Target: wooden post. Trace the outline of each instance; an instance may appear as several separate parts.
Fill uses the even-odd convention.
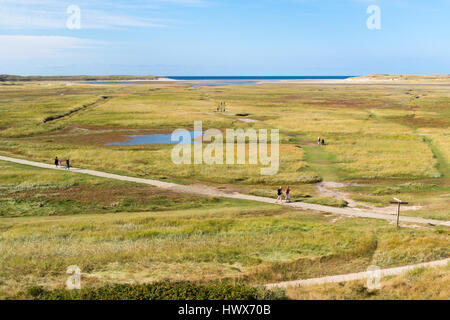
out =
[[[396,201],[392,201],[389,203],[393,204],[397,204],[398,205],[397,216],[397,228],[399,228],[399,222],[400,214],[400,210],[401,204],[408,204],[408,202]]]

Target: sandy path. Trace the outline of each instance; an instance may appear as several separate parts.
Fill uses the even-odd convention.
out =
[[[69,171],[99,177],[145,184],[181,193],[220,197],[254,201],[265,203],[276,204],[275,199],[264,197],[254,196],[237,193],[226,193],[210,186],[196,185],[191,185],[185,186],[172,183],[162,182],[157,180],[138,178],[108,173],[87,169],[71,168]],[[297,202],[293,203],[283,203],[278,204],[294,208],[323,212],[354,217],[380,219],[390,221],[395,221],[397,216],[387,214],[371,212],[370,210],[343,208],[339,208],[321,205]],[[400,222],[406,223],[450,226],[450,221],[436,220],[404,216],[400,218]],[[57,168],[53,165],[3,156],[0,156],[0,160],[36,167],[55,170],[65,170],[62,168]]]
[[[374,271],[365,271],[367,272],[354,273],[341,275],[329,276],[325,277],[291,281],[269,284],[266,285],[267,288],[282,288],[298,286],[305,286],[321,284],[328,283],[335,283],[367,279],[374,276]],[[446,266],[450,262],[450,258],[447,259],[436,261],[405,266],[385,269],[380,269],[382,270],[376,272],[380,277],[391,276],[402,274],[410,270],[421,267],[435,267]]]
[[[257,123],[261,121],[259,120],[249,118],[240,118],[237,120],[245,123]]]
[[[371,212],[385,214],[395,215],[397,211],[397,206],[393,205],[380,208],[381,207],[375,207],[366,203],[363,203],[352,200],[347,193],[334,189],[336,188],[340,188],[356,184],[341,183],[328,181],[324,181],[317,184],[316,185],[320,195],[330,197],[341,200],[347,201],[349,207],[358,210],[357,207],[364,208],[371,211]],[[420,206],[403,206],[401,211],[409,211],[418,210],[424,207]]]
[[[325,196],[347,201],[349,207],[356,207],[361,205],[357,202],[349,198],[346,193],[339,191],[328,189],[331,188],[341,188],[347,186],[346,184],[334,182],[326,181],[322,181],[316,185],[319,192],[321,196]]]

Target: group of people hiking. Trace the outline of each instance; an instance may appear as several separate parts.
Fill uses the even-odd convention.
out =
[[[282,200],[283,190],[281,186],[277,189],[277,198],[276,202],[282,202]],[[291,192],[289,185],[285,190],[285,202],[291,202],[290,199],[290,190]]]
[[[218,103],[217,110],[217,112],[226,112],[226,103],[221,101],[222,102]]]
[[[325,145],[325,140],[319,136],[318,139],[318,145]]]
[[[55,157],[54,163],[56,167],[56,168],[63,167],[63,164],[62,160],[57,157]],[[68,157],[65,161],[65,168],[66,170],[70,170],[70,160]]]

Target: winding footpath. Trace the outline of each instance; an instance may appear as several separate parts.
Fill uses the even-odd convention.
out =
[[[416,268],[427,267],[439,267],[446,266],[450,262],[450,258],[447,259],[405,266],[378,270],[379,271],[370,271],[355,273],[340,275],[328,276],[320,278],[316,278],[283,282],[264,285],[268,288],[281,288],[301,286],[317,285],[327,283],[335,283],[367,279],[376,277],[381,278],[386,276],[390,276],[399,275]]]
[[[372,212],[369,210],[353,208],[339,208],[328,206],[298,202],[288,203],[277,203],[273,198],[262,197],[242,194],[237,192],[233,193],[229,193],[221,191],[209,186],[197,185],[188,185],[188,186],[164,182],[156,180],[139,178],[107,173],[93,170],[76,168],[70,168],[71,172],[106,178],[143,184],[165,189],[180,193],[219,197],[246,200],[272,204],[277,204],[293,208],[305,210],[312,210],[322,212],[326,212],[334,214],[354,217],[378,219],[390,221],[395,221],[397,216],[393,213],[392,215]],[[407,223],[450,227],[450,221],[427,219],[415,217],[401,216],[399,222]],[[0,160],[30,166],[47,169],[64,171],[64,168],[56,168],[54,165],[8,157],[0,156]]]

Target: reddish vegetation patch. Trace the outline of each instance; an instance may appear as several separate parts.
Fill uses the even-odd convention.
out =
[[[317,143],[317,141],[314,141],[301,139],[300,140],[296,140],[295,143],[300,146],[312,145],[316,145]],[[288,137],[298,138],[302,137],[302,136],[295,134],[287,134]]]
[[[317,142],[302,140],[304,141],[299,141],[298,144],[300,146],[312,146],[317,145]]]
[[[29,90],[24,90],[24,88],[20,88],[20,90],[10,90],[2,92],[2,97],[4,98],[13,97],[11,98],[22,97],[20,98],[27,97],[34,97],[38,98],[40,97],[59,96],[63,94],[67,96],[76,95],[83,94],[81,95],[90,94],[94,95],[99,94],[100,90],[95,90],[87,91],[86,88],[78,87],[80,88],[74,87],[66,88],[46,90],[32,88]]]
[[[76,124],[72,124],[67,127],[66,128],[55,133],[50,134],[50,136],[64,135],[69,134],[79,133],[80,128],[82,130],[93,132],[104,131],[111,131],[117,129],[116,127],[101,126],[89,125]]]
[[[164,131],[151,129],[134,128],[124,128],[100,126],[91,126],[76,124],[69,126],[62,130],[51,134],[28,138],[28,140],[37,141],[49,141],[63,144],[78,145],[105,145],[112,142],[124,142],[128,140],[129,135],[159,134],[163,133],[167,133],[167,130]]]
[[[417,117],[414,115],[407,115],[409,116],[395,118],[396,121],[400,123],[405,124],[409,126],[416,127],[416,128],[421,127],[448,128],[450,125],[450,121],[441,120],[439,119],[427,118]]]
[[[294,103],[315,106],[332,107],[341,108],[349,108],[360,109],[375,108],[386,103],[386,102],[361,99],[354,99],[332,98],[321,97],[317,98],[292,95],[290,96],[285,96],[274,100],[270,100],[271,103],[284,104],[290,104]]]
[[[354,108],[361,109],[374,108],[383,103],[381,102],[373,101],[369,100],[345,99],[319,99],[323,101],[316,101],[308,102],[308,104],[310,104],[320,106],[324,106],[329,107],[329,106],[341,108]]]
[[[22,152],[21,152],[15,149],[10,148],[0,147],[0,151],[7,153],[16,155],[20,155],[24,153]]]
[[[51,200],[75,201],[81,204],[93,203],[94,202],[103,205],[110,205],[125,200],[133,200],[137,203],[146,203],[153,199],[161,200],[170,202],[181,198],[182,196],[176,193],[164,191],[146,186],[112,186],[108,187],[88,186],[74,186],[63,189],[53,189],[34,191],[27,191],[15,193],[14,196],[18,198],[32,199],[38,196]]]

